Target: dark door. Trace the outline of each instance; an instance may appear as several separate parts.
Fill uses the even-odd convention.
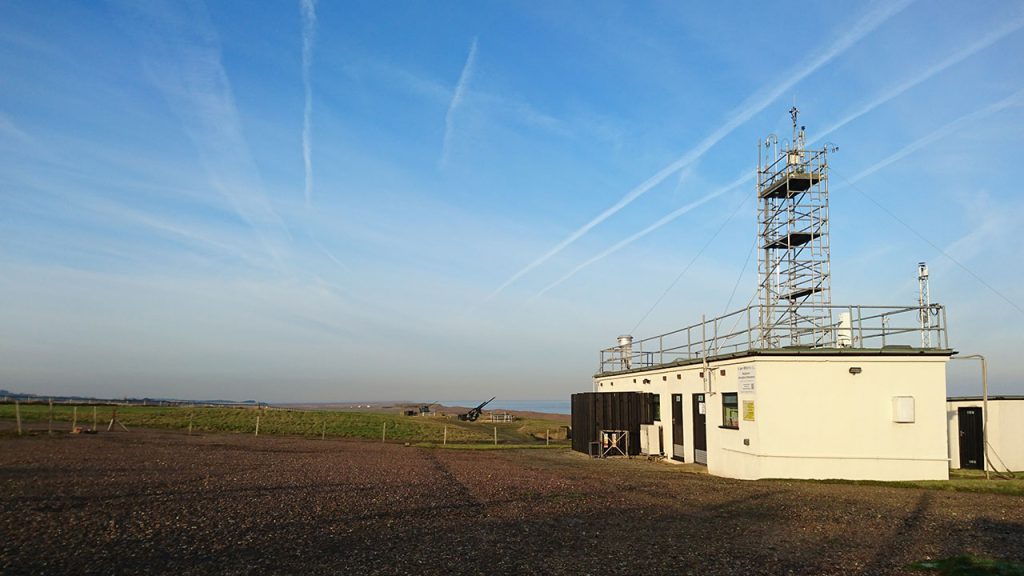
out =
[[[672,426],[673,448],[673,460],[684,461],[683,432],[683,419],[682,398],[682,394],[672,394]]]
[[[964,469],[984,469],[983,429],[982,408],[978,407],[958,407],[959,437],[960,467]]]
[[[705,394],[693,394],[693,407],[694,453],[694,462],[706,465],[707,461],[706,410]]]

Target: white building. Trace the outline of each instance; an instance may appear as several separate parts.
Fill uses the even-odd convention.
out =
[[[594,393],[637,392],[653,394],[659,410],[644,410],[643,420],[656,411],[658,419],[636,430],[642,445],[661,448],[671,460],[704,463],[712,474],[737,478],[831,478],[897,480],[948,478],[945,364],[954,352],[949,348],[943,307],[929,303],[927,266],[919,264],[920,297],[916,307],[834,306],[831,302],[827,156],[836,148],[808,149],[796,107],[792,108],[793,136],[787,142],[772,134],[760,143],[757,176],[758,304],[724,316],[639,341],[622,335],[617,346],[601,351],[601,365],[594,379]],[[586,436],[602,434],[598,427],[637,421],[613,417],[629,411],[602,401],[602,412],[585,410],[582,396],[578,415],[574,408],[573,421],[586,425]],[[578,438],[573,445],[578,451],[599,438]],[[634,405],[631,395],[622,395],[624,404]]]
[[[907,330],[893,326],[901,311],[915,317],[918,309],[874,309],[854,317],[861,330],[852,338],[857,347],[833,348],[817,347],[757,348],[757,327],[735,333],[743,338],[699,340],[686,334],[712,332],[731,318],[717,319],[667,334],[602,350],[602,369],[594,376],[594,392],[650,392],[657,405],[653,427],[654,440],[643,442],[652,447],[664,447],[665,456],[672,461],[706,463],[711,474],[742,479],[779,478],[832,478],[884,480],[947,479],[949,466],[946,436],[945,364],[954,352],[947,348],[917,348],[880,344]],[[871,348],[862,343],[876,341],[881,345]],[[936,325],[935,332],[944,336],[944,330]],[[869,329],[872,319],[880,324]]]
[[[948,445],[950,464],[953,469],[986,469],[1001,471],[1024,471],[1024,396],[990,396],[988,400],[988,451],[983,451],[982,434],[984,403],[982,397],[959,397],[949,398],[947,403]]]

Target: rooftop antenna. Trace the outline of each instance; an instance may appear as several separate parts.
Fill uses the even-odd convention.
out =
[[[929,275],[927,264],[924,262],[919,262],[918,267],[919,299],[919,313],[921,332],[921,348],[930,348],[930,327],[931,323],[930,312]]]
[[[836,345],[837,334],[832,321],[830,286],[830,262],[827,154],[835,148],[829,144],[818,150],[806,149],[805,128],[799,124],[799,109],[794,105],[789,111],[792,120],[793,136],[790,142],[780,147],[777,136],[770,135],[759,149],[757,180],[759,241],[759,318],[760,344],[764,349],[795,345],[819,347]]]
[[[797,128],[798,122],[799,110],[794,104],[789,111],[792,120],[793,130],[793,138],[792,142],[795,144],[797,141]]]

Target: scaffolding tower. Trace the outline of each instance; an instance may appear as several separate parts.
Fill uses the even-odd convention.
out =
[[[827,145],[818,151],[806,149],[805,126],[798,127],[798,109],[794,106],[790,111],[793,123],[793,138],[787,143],[773,134],[760,143],[757,178],[759,242],[759,286],[760,316],[758,320],[761,348],[775,348],[790,346],[835,346],[835,334],[831,311],[828,182]]]

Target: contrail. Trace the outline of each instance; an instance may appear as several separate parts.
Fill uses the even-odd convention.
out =
[[[222,53],[215,29],[202,2],[183,7],[173,2],[159,3],[142,3],[140,9],[123,10],[120,17],[124,18],[126,28],[139,45],[143,69],[146,75],[161,92],[180,121],[181,128],[193,143],[206,173],[207,185],[222,195],[236,215],[255,232],[273,263],[280,265],[292,239],[289,229],[266,194],[243,131],[230,80],[222,62]]]
[[[948,136],[955,132],[968,123],[980,120],[1016,104],[1021,102],[1024,95],[1024,88],[1001,100],[946,124],[934,131],[908,145],[881,161],[864,170],[846,181],[847,184],[853,184],[902,159],[937,140]]]
[[[601,223],[659,184],[670,175],[692,164],[700,158],[713,146],[738,127],[760,112],[800,81],[829,62],[883,23],[910,4],[914,0],[901,0],[878,5],[850,28],[821,54],[805,63],[794,72],[781,75],[782,80],[771,84],[771,88],[762,88],[744,101],[726,116],[730,119],[677,160],[664,168],[630,191],[617,202],[571,234],[564,240],[517,272],[486,297],[485,301],[491,300],[514,282],[561,251]]]
[[[685,214],[717,197],[736,189],[752,179],[750,173],[746,173],[731,183],[697,200],[683,206],[668,214],[646,228],[626,238],[597,255],[585,261],[574,268],[557,280],[544,288],[528,300],[532,301],[566,281],[585,268],[614,253],[652,232],[673,221]]]
[[[966,123],[979,120],[996,113],[1017,103],[1024,94],[1023,89],[1000,101],[951,122],[931,133],[913,142],[885,159],[844,182],[856,189],[853,184],[896,162],[923,147],[954,132]],[[950,256],[872,198],[864,194],[870,201],[908,228],[922,239],[945,255],[991,290],[1015,307],[1014,303],[983,281],[972,272]],[[591,260],[595,261],[613,252],[658,226],[665,224],[671,214],[648,228],[624,241]],[[749,175],[738,179],[728,186],[694,203],[699,204],[738,186],[749,180]],[[546,288],[535,296],[535,298],[559,284],[576,272],[593,262],[589,261],[576,268],[569,274]],[[632,330],[635,331],[668,292],[667,289]],[[694,258],[683,272],[685,273],[693,263]],[[693,205],[689,205],[678,210],[685,210]],[[683,273],[671,284],[674,285]]]
[[[876,108],[881,105],[901,95],[912,88],[997,42],[1003,38],[1024,27],[1024,17],[1019,17],[990,32],[965,48],[888,90],[831,126],[815,137],[812,141],[817,141]]]
[[[439,161],[439,166],[443,167],[447,162],[450,149],[452,134],[454,127],[454,113],[461,104],[464,98],[464,95],[473,72],[477,50],[477,38],[474,37],[468,55],[445,116],[445,130],[443,138],[443,144],[441,157]]]
[[[858,188],[855,183],[896,162],[934,141],[947,137],[968,123],[978,121],[1024,101],[1024,88],[997,102],[952,121],[901,149],[884,160],[849,179],[844,182],[858,192],[880,209],[909,230],[921,240],[943,255],[993,293],[1020,312],[1024,314],[1024,309],[987,282],[953,256],[919,232],[912,226],[869,195]]]
[[[304,194],[306,205],[310,205],[313,183],[311,152],[311,130],[312,96],[310,73],[313,47],[315,37],[316,15],[315,8],[316,0],[301,0],[302,30],[302,78],[304,86],[304,106],[302,140],[303,156],[305,176]]]

